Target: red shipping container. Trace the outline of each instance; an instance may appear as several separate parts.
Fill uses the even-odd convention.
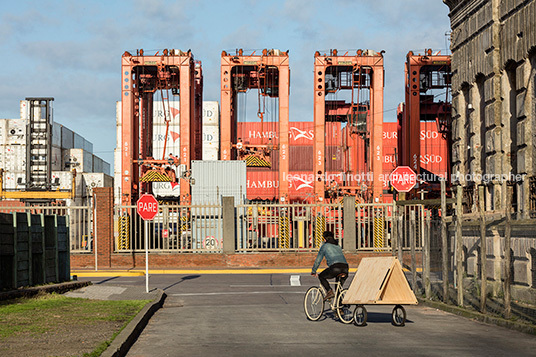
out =
[[[307,171],[312,172],[313,168],[313,146],[306,146],[303,145],[299,146],[290,146],[289,153],[289,171]]]
[[[279,196],[279,174],[277,171],[263,170],[252,171],[248,169],[247,174],[247,200],[276,200]]]
[[[314,188],[315,177],[312,171],[307,172],[291,172],[288,177],[289,181],[289,194],[291,202],[297,200],[302,201],[306,199],[312,199]]]

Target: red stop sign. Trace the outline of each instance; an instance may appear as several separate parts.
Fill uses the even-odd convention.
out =
[[[391,185],[399,192],[409,192],[416,184],[416,173],[408,166],[399,166],[391,173],[390,178]]]
[[[137,204],[137,212],[143,220],[151,220],[155,217],[158,212],[158,203],[154,196],[150,194],[144,194],[138,199]]]

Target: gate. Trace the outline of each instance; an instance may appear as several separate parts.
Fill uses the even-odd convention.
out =
[[[179,205],[160,205],[158,213],[153,220],[148,222],[148,251],[153,252],[173,252],[177,253],[186,252],[221,252],[223,247],[222,205],[195,205],[191,206]],[[114,221],[115,227],[114,252],[145,251],[144,237],[144,221],[136,214],[136,205],[124,206],[114,206]]]
[[[236,248],[238,252],[265,251],[311,251],[319,248],[323,242],[322,235],[325,230],[330,230],[338,237],[342,237],[342,204],[246,204],[237,206],[237,227],[238,235]]]

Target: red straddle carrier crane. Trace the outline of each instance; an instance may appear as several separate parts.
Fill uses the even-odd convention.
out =
[[[336,199],[344,195],[355,195],[360,202],[383,202],[382,158],[383,100],[384,76],[383,53],[370,50],[357,50],[355,54],[340,54],[334,49],[328,54],[315,53],[314,78],[314,137],[314,170],[315,180],[314,191],[316,201],[322,201],[327,198]],[[343,128],[344,144],[342,149],[344,154],[343,165],[343,172],[336,170],[329,172],[329,166],[333,164],[330,160],[335,160],[337,155],[329,151],[337,150],[329,142],[329,136],[326,136],[326,122],[340,121]]]
[[[411,167],[418,175],[418,185],[422,189],[424,184],[429,197],[434,197],[440,188],[439,176],[445,176],[450,177],[451,149],[451,59],[450,55],[442,55],[438,52],[432,55],[432,49],[426,49],[424,55],[415,55],[411,50],[407,55],[405,69],[405,104],[398,113],[399,129],[399,164]],[[442,145],[447,146],[445,162],[441,166],[445,172],[430,172],[422,166],[423,162],[422,157],[427,145],[420,134],[425,122],[437,122],[437,132],[441,134],[443,141]]]
[[[289,170],[289,107],[290,75],[288,51],[284,52],[276,49],[265,49],[260,53],[253,52],[246,55],[242,49],[231,55],[224,50],[221,55],[221,123],[220,160],[245,160],[248,172],[256,172],[279,182],[278,188],[269,200],[279,202],[288,202],[289,184],[288,176]],[[261,142],[252,143],[244,138],[245,134],[240,132],[237,123],[239,122],[260,122],[261,132],[267,130],[274,131],[276,142],[270,138],[263,138]],[[254,101],[253,112],[248,111],[246,95],[249,90],[257,91],[257,97]]]
[[[191,160],[201,159],[201,120],[195,118],[201,113],[202,95],[202,75],[200,63],[196,64],[191,51],[184,52],[176,49],[159,51],[152,55],[145,55],[141,48],[135,55],[125,52],[122,57],[121,138],[121,201],[123,205],[134,204],[142,194],[151,192],[151,182],[159,181],[178,182],[176,168],[181,167],[181,174],[188,173]],[[180,153],[167,153],[165,142],[162,157],[153,157],[153,101],[161,100],[164,107],[163,114],[170,113],[169,102],[169,95],[179,96],[180,102],[179,110],[180,116]],[[189,180],[180,180],[180,202],[187,205],[190,201],[190,189]],[[172,118],[164,118],[168,128]],[[166,141],[168,136],[166,131]]]

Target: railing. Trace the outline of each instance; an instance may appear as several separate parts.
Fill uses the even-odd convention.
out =
[[[311,251],[319,248],[322,243],[322,235],[325,230],[331,230],[337,238],[341,238],[343,232],[342,221],[343,217],[342,204],[290,204],[286,205],[282,204],[247,204],[236,206],[237,230],[237,238],[236,251],[240,252],[263,251]]]
[[[0,207],[0,212],[4,213],[19,212],[28,212],[32,214],[54,215],[63,216],[69,216],[67,221],[69,229],[70,251],[79,253],[92,252],[93,234],[92,215],[93,211],[90,206],[52,206],[4,206]]]
[[[191,206],[169,205],[161,205],[158,213],[154,219],[148,222],[148,250],[152,252],[221,252],[223,247],[222,218],[222,207],[215,205]],[[128,252],[145,250],[144,236],[145,232],[144,221],[137,215],[136,206],[114,206],[115,231],[114,252]]]

